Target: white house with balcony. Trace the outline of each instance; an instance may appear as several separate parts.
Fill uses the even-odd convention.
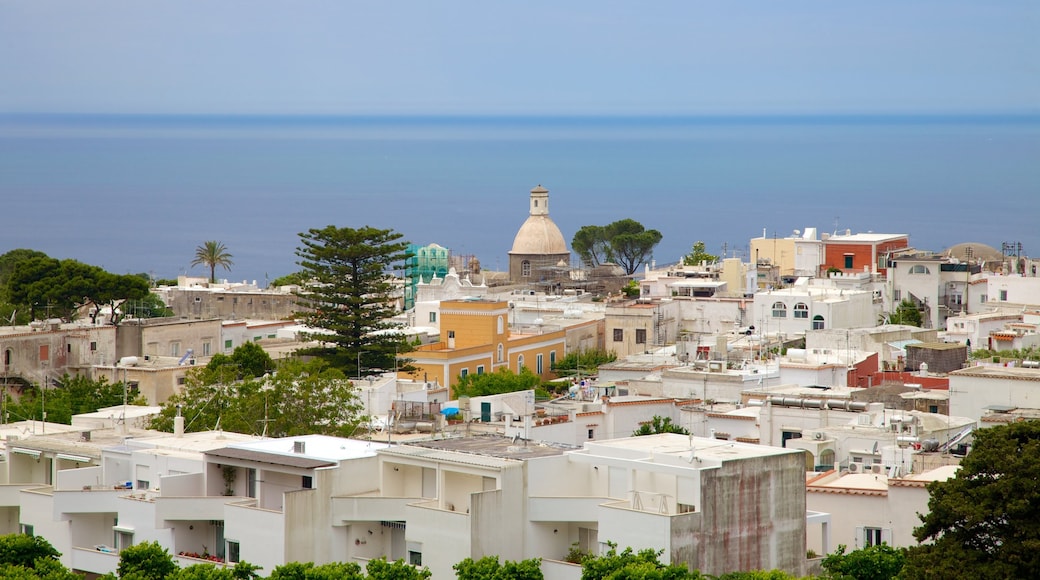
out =
[[[872,291],[839,288],[829,280],[816,280],[800,279],[795,285],[787,288],[760,291],[754,295],[753,312],[755,323],[759,331],[768,335],[781,335],[788,336],[803,335],[809,331],[836,328],[863,328],[876,326],[880,312],[880,304]]]

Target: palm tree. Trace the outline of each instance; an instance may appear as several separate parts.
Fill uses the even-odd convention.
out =
[[[215,283],[215,270],[218,265],[228,270],[233,265],[232,256],[227,250],[226,246],[222,243],[217,241],[207,241],[202,245],[198,246],[195,251],[195,258],[191,265],[192,266],[203,264],[209,266],[211,272],[210,279],[210,283]]]

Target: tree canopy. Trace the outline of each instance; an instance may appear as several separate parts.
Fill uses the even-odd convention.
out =
[[[610,261],[625,269],[626,274],[631,274],[652,255],[653,250],[662,238],[662,234],[655,229],[646,230],[642,224],[627,217],[605,226],[584,226],[578,230],[572,240],[572,247],[586,266],[594,267]]]
[[[663,417],[655,415],[650,422],[642,423],[638,429],[633,432],[633,436],[642,436],[661,433],[675,433],[685,435],[689,435],[689,431],[682,427],[673,423],[671,417]]]
[[[395,368],[397,353],[410,351],[410,345],[391,318],[396,314],[393,271],[404,268],[408,245],[399,233],[367,226],[358,229],[330,226],[299,234],[302,244],[296,251],[305,281],[298,302],[308,310],[301,313],[305,324],[331,332],[314,337],[331,346],[315,351],[338,368],[348,370],[352,376],[360,376],[364,370]]]
[[[58,382],[58,388],[48,388],[44,394],[38,384],[26,389],[17,402],[9,402],[7,408],[12,419],[19,420],[34,419],[43,421],[43,411],[46,410],[46,420],[55,423],[71,424],[73,415],[96,412],[98,409],[122,404],[124,399],[124,386],[121,382],[109,384],[106,378],[92,379],[85,376],[72,376],[65,374]],[[128,402],[132,404],[145,404],[144,399],[130,394]]]
[[[897,577],[904,566],[906,558],[905,550],[892,547],[883,543],[873,545],[846,553],[846,546],[840,544],[834,553],[826,556],[822,562],[822,567],[833,577],[837,579],[860,580],[890,580]]]
[[[617,357],[616,353],[610,352],[600,349],[591,349],[589,350],[574,351],[557,360],[552,369],[558,377],[585,376],[596,374],[600,365],[615,361]]]
[[[542,580],[544,576],[540,568],[541,560],[537,558],[530,559],[517,562],[513,561],[500,562],[498,556],[487,556],[477,560],[469,558],[457,563],[453,567],[456,573],[457,580]]]
[[[233,264],[232,255],[223,243],[215,240],[211,240],[205,242],[196,248],[193,261],[191,262],[191,266],[204,265],[210,269],[210,274],[209,279],[211,283],[216,282],[215,271],[218,266],[222,267],[229,272]]]
[[[356,389],[343,373],[319,359],[305,362],[294,358],[281,362],[269,376],[238,375],[239,369],[232,365],[222,365],[212,370],[202,368],[189,372],[183,391],[169,399],[151,423],[153,429],[171,432],[178,407],[185,418],[185,430],[191,432],[215,429],[218,425],[225,430],[260,435],[266,430],[267,436],[278,437],[312,434],[351,436],[361,422],[361,408]]]
[[[80,308],[89,308],[91,320],[95,320],[106,306],[111,310],[109,322],[115,324],[122,317],[121,306],[128,300],[140,300],[149,295],[149,282],[136,275],[118,275],[107,272],[101,268],[69,259],[59,260],[31,250],[15,250],[4,255],[0,261],[4,277],[4,298],[14,307],[19,307],[29,314],[29,319],[34,320],[42,313],[46,317],[56,317],[72,321]]]
[[[664,552],[651,549],[645,549],[637,551],[627,548],[619,553],[614,545],[610,545],[609,550],[604,554],[583,559],[581,580],[632,579],[693,580],[704,578],[697,570],[690,571],[687,567],[673,564],[666,565],[660,562],[659,557]]]
[[[913,531],[918,542],[932,542],[910,548],[903,575],[911,579],[966,578],[1040,578],[1040,421],[1032,420],[975,431],[973,448],[962,461],[955,477],[927,484],[930,495],[927,515],[921,516],[922,525]]]
[[[705,249],[705,243],[702,241],[697,241],[692,246],[691,252],[683,257],[682,261],[683,265],[690,266],[697,266],[706,263],[710,264],[718,261],[719,256],[707,253]]]
[[[896,324],[920,327],[922,324],[922,315],[920,310],[913,302],[908,299],[903,299],[897,306],[894,312],[889,315],[889,324]]]
[[[495,372],[478,374],[471,373],[459,379],[453,388],[453,394],[455,398],[463,396],[475,397],[534,389],[540,385],[541,379],[529,369],[525,367],[518,374],[505,367],[499,367]]]

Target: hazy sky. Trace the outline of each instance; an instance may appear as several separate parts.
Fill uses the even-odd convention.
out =
[[[415,114],[576,114],[644,114],[914,112],[1040,112],[1040,3],[1035,0],[963,1],[668,1],[540,0],[517,2],[474,1],[228,0],[119,1],[105,0],[0,0],[0,112]]]

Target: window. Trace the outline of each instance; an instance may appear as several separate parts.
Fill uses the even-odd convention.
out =
[[[624,338],[624,330],[616,327],[613,331],[613,342],[623,342]]]
[[[874,546],[882,544],[882,528],[865,527],[864,530],[864,547]]]
[[[202,355],[205,356],[209,356],[211,353],[211,343],[207,341],[203,343],[202,348]]]
[[[435,312],[430,312],[429,315],[429,322],[432,323],[436,323],[437,321],[437,313]]]
[[[930,274],[930,270],[926,266],[918,264],[913,266],[909,269],[909,274]]]
[[[504,349],[503,344],[499,343],[497,347],[497,363],[502,363],[504,360]]]
[[[91,341],[90,344],[90,351],[93,352],[97,350],[97,342],[95,341]]]
[[[29,524],[20,524],[20,533],[29,536],[34,536],[34,526]]]
[[[171,356],[176,357],[180,356],[180,342],[170,342],[170,350]]]
[[[590,440],[594,439],[594,430],[593,428],[589,428],[587,432],[588,439]]]
[[[635,342],[638,344],[646,344],[646,329],[635,329]]]
[[[497,317],[497,333],[500,334],[504,333],[504,320],[502,316]]]
[[[901,291],[897,289],[893,291],[893,298],[896,302],[901,301]]]
[[[525,260],[521,262],[521,277],[530,277],[531,273],[531,264],[529,260]]]
[[[476,368],[476,375],[480,375],[484,374],[485,370],[485,369],[484,365],[478,365]]]
[[[150,481],[146,480],[141,480],[137,480],[135,485],[135,489],[142,490],[146,490],[150,489]]]
[[[986,303],[988,300],[988,296],[985,294],[981,294],[980,297],[980,303]]]
[[[550,351],[550,370],[554,370],[556,366],[556,351]]]
[[[851,254],[845,254],[844,257],[844,269],[852,269],[854,266],[854,260],[853,262],[854,256]]]
[[[929,405],[929,413],[937,414],[939,411],[938,405]]]
[[[469,369],[467,368],[463,368],[460,372],[460,377],[465,378],[469,373]]]
[[[524,357],[523,355],[519,355],[517,359],[517,371],[518,373],[523,370],[524,366]]]
[[[454,339],[455,337],[455,331],[453,330],[449,330],[448,333],[448,338],[450,339]]]
[[[257,498],[257,474],[256,469],[247,469],[247,496],[253,498]]]
[[[240,543],[236,541],[227,541],[227,561],[230,563],[236,563],[240,561]]]
[[[804,303],[796,303],[793,309],[793,317],[797,319],[808,319],[809,311],[808,306]]]
[[[233,342],[231,339],[227,339],[226,341],[225,339],[224,346],[225,350],[231,350],[233,347]]]
[[[1003,302],[1008,300],[1008,294],[1007,290],[1000,290],[999,293],[999,301]]]
[[[812,324],[812,330],[823,330],[825,327],[824,323],[824,319],[821,315],[817,315],[813,317]]]
[[[301,486],[305,489],[314,489],[313,481],[313,477],[308,475],[302,476]]]
[[[540,375],[544,373],[543,364],[543,354],[537,354],[536,359],[536,373]]]
[[[40,362],[49,360],[49,345],[44,344],[39,346],[39,358]]]
[[[117,550],[121,551],[132,546],[134,542],[134,532],[118,530],[115,533],[115,542]]]
[[[422,556],[421,552],[409,550],[408,553],[408,561],[410,565],[415,566],[422,566]]]
[[[775,302],[772,306],[772,316],[776,318],[785,318],[786,314],[787,308],[785,304],[781,302]]]

